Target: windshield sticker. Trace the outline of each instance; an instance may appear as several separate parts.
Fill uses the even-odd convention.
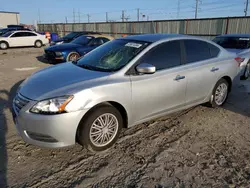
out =
[[[249,41],[250,39],[248,38],[239,38],[239,40],[245,40]]]
[[[142,45],[143,44],[133,43],[128,43],[124,46],[136,48],[140,48]]]

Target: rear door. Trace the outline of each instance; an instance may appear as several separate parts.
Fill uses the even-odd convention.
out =
[[[24,35],[25,46],[34,46],[36,40],[38,39],[37,34],[30,32],[23,32],[25,36]]]
[[[218,79],[218,72],[220,71],[217,57],[220,51],[220,49],[213,45],[204,41],[196,40],[182,40],[183,47],[185,52],[185,66],[186,70],[185,74],[187,79],[186,104],[186,105],[197,104],[202,103],[208,96],[215,85]]]
[[[180,45],[180,41],[170,41],[158,45],[145,54],[132,68],[135,74],[130,75],[131,80],[132,94],[134,117],[134,121],[137,122],[158,115],[177,109],[184,105],[185,105],[185,94],[187,82],[183,73],[184,71],[181,65],[182,59]],[[142,63],[146,63],[154,65],[156,68],[156,72],[153,74],[145,74],[141,75],[136,73],[135,67]]]

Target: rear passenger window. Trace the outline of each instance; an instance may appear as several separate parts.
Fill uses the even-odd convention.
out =
[[[203,41],[195,40],[184,40],[184,44],[186,52],[186,62],[187,64],[199,61],[203,61],[204,60],[209,59],[211,58],[210,51],[209,46],[208,48],[208,43]]]
[[[180,42],[178,41],[171,41],[169,42],[168,42],[160,44],[152,49],[147,53],[144,55],[140,61],[140,63],[146,63],[154,65],[156,68],[156,70],[161,70],[170,68],[178,66],[181,64],[181,59]]]
[[[217,57],[220,51],[221,50],[217,47],[213,45],[208,43],[208,44],[210,51],[211,58]]]
[[[105,43],[107,42],[110,41],[109,39],[102,37],[104,38],[101,38],[104,44]]]
[[[29,32],[25,32],[25,36],[28,36],[26,37],[31,36],[38,36],[34,33]]]

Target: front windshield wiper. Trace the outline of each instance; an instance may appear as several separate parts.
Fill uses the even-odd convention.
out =
[[[95,68],[91,66],[85,64],[81,64],[81,65],[76,64],[77,66],[90,70],[95,70]]]
[[[74,62],[75,65],[85,69],[97,71],[104,72],[112,72],[112,70],[105,69],[101,68],[88,65],[84,64],[80,64],[80,65],[76,63],[78,62]]]

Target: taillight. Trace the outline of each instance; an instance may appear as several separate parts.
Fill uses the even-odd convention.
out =
[[[241,64],[245,59],[246,58],[236,57],[235,60],[238,64],[239,67]]]

